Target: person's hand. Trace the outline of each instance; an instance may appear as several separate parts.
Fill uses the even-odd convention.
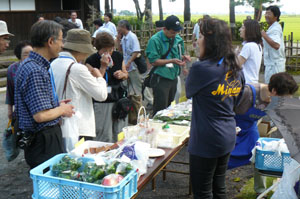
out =
[[[186,76],[189,74],[189,71],[185,66],[182,70],[182,71],[185,77]]]
[[[94,69],[93,68],[90,64],[87,63],[85,64],[90,72]]]
[[[109,64],[109,62],[110,62],[108,53],[104,53],[106,54],[103,54],[100,60],[101,66],[101,68],[105,68],[106,69]]]
[[[103,76],[100,71],[99,69],[95,68],[93,68],[91,72],[92,75],[97,78],[99,77],[103,77]]]
[[[125,66],[127,71],[128,71],[131,65],[131,62],[129,60],[128,62]]]
[[[122,79],[126,77],[126,74],[120,70],[117,71],[113,73],[115,74],[113,74],[116,79]]]
[[[195,40],[193,43],[193,46],[195,49],[197,44]]]
[[[172,58],[172,63],[180,66],[185,66],[185,62],[182,61],[176,58],[174,58],[173,60]]]
[[[11,120],[12,118],[12,110],[8,109],[8,119]]]
[[[238,55],[240,54],[240,50],[241,51],[239,46],[237,46],[234,51],[235,51],[235,54]]]
[[[186,62],[191,62],[191,57],[188,55],[183,55],[182,58],[184,62],[188,61]]]
[[[61,105],[61,103],[65,103],[66,104],[71,102],[73,100],[69,99],[63,99],[65,100],[61,100],[60,103]]]
[[[118,33],[117,38],[116,36],[117,41],[120,41],[122,39],[123,35],[119,32]]]
[[[265,38],[267,35],[265,31],[263,29],[261,32],[262,37]]]
[[[62,110],[62,116],[65,117],[72,117],[73,114],[75,114],[74,109],[73,111],[74,107],[74,106],[70,104],[65,103],[68,102],[72,101],[70,100],[62,100],[60,103],[60,107]]]

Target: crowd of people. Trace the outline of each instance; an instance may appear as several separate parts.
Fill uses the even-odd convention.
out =
[[[226,198],[225,170],[249,163],[250,152],[259,136],[256,121],[265,115],[264,109],[270,101],[270,96],[291,96],[297,91],[298,87],[294,79],[285,72],[285,59],[282,29],[279,23],[280,11],[277,6],[271,6],[266,9],[265,17],[269,27],[267,32],[261,31],[258,21],[245,19],[240,30],[240,36],[244,40],[242,49],[233,49],[230,31],[227,23],[206,15],[196,23],[193,34],[193,46],[199,59],[188,71],[186,64],[191,61],[190,56],[184,54],[185,50],[184,42],[178,33],[183,29],[177,16],[171,15],[164,20],[156,22],[157,32],[149,39],[145,54],[148,73],[141,73],[136,61],[142,54],[138,38],[131,30],[131,24],[126,20],[121,20],[115,25],[112,21],[112,13],[104,13],[104,22],[100,19],[93,21],[96,31],[91,35],[84,27],[76,12],[71,12],[69,21],[58,17],[53,20],[47,20],[42,17],[31,27],[30,41],[21,41],[15,48],[14,52],[19,61],[8,67],[6,104],[8,104],[8,118],[13,119],[15,128],[26,140],[24,151],[27,164],[33,168],[57,154],[66,151],[65,143],[65,127],[70,118],[75,117],[79,139],[113,142],[117,141],[117,135],[128,123],[128,114],[118,111],[129,101],[123,100],[130,95],[144,95],[143,105],[152,110],[154,114],[168,107],[179,93],[178,84],[181,85],[180,75],[182,71],[188,75],[186,82],[186,97],[193,100],[192,120],[188,150],[190,154],[190,174],[194,198]],[[9,40],[15,36],[8,32],[7,25],[4,21],[0,21],[0,54],[9,47]],[[265,68],[265,84],[259,83],[259,73],[263,57]],[[150,85],[143,92],[143,80],[150,77]],[[241,132],[236,133],[236,125],[242,128]],[[258,195],[265,189],[256,189]]]

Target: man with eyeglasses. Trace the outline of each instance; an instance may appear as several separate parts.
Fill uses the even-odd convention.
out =
[[[31,28],[30,35],[33,51],[30,52],[29,57],[22,62],[17,71],[15,83],[15,107],[18,127],[17,134],[21,137],[18,142],[18,146],[24,149],[25,159],[31,169],[35,167],[59,153],[63,153],[62,134],[59,123],[62,117],[71,117],[73,113],[73,106],[69,104],[70,100],[63,100],[59,103],[55,88],[53,73],[50,69],[50,59],[57,57],[63,46],[63,35],[62,31],[63,27],[54,21],[44,20],[34,24]]]
[[[9,38],[10,36],[14,36],[14,35],[8,32],[7,25],[5,21],[0,20],[0,54],[1,54],[6,51],[6,50],[9,46],[10,41]]]

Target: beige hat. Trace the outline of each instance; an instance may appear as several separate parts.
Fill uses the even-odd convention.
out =
[[[14,35],[8,32],[7,25],[5,21],[0,20],[0,36],[7,35],[14,36]]]
[[[78,52],[90,54],[95,53],[96,51],[92,45],[91,42],[91,37],[89,32],[85,30],[81,29],[72,29],[67,32],[67,34],[66,41],[63,48],[66,49],[72,50]]]

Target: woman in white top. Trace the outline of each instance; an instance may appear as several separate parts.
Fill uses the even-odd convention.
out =
[[[91,37],[88,31],[80,29],[73,29],[68,31],[63,51],[59,55],[51,64],[51,69],[53,73],[57,96],[58,96],[59,100],[64,99],[70,99],[75,108],[75,113],[80,112],[81,116],[77,123],[79,136],[84,137],[89,140],[96,136],[95,123],[95,118],[93,106],[93,98],[99,101],[104,101],[107,97],[107,88],[105,80],[99,69],[93,68],[89,69],[81,63],[84,60],[91,54],[95,52],[95,51],[91,44]],[[70,67],[70,72],[67,79],[66,88],[65,83],[66,76]]]
[[[258,83],[259,77],[260,65],[261,67],[262,54],[263,50],[261,45],[262,39],[259,23],[257,21],[253,20],[245,20],[241,28],[240,29],[240,33],[241,39],[242,37],[244,41],[243,43],[243,47],[238,57],[239,61],[242,66],[245,78],[246,83]]]

